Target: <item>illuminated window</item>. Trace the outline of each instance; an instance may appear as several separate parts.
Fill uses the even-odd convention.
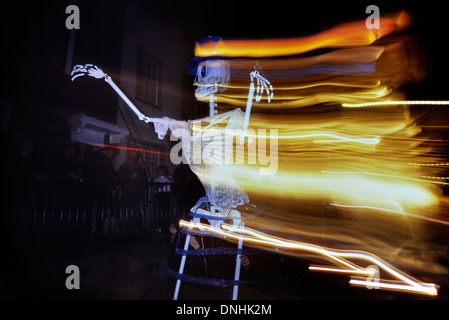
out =
[[[136,99],[153,106],[160,108],[160,80],[161,68],[160,61],[147,53],[143,50],[139,49],[138,51],[136,89]]]

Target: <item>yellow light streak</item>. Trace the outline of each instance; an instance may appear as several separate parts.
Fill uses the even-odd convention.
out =
[[[414,178],[405,176],[401,176],[388,174],[385,174],[373,172],[350,171],[336,171],[322,170],[323,173],[336,174],[357,175],[367,175],[384,177],[398,179],[410,180],[413,181],[425,182],[428,180]]]
[[[386,208],[374,207],[370,206],[348,205],[334,203],[330,203],[330,205],[343,208],[360,209],[374,210],[378,211],[382,211],[390,213],[394,213],[404,215],[411,217],[428,221],[449,226],[449,221],[442,220],[424,216],[408,212],[404,212],[403,210],[394,210]]]
[[[292,93],[289,95],[276,95],[271,99],[271,103],[265,102],[267,97],[263,96],[262,101],[257,104],[258,108],[276,109],[277,108],[291,108],[306,107],[323,103],[335,103],[349,105],[345,102],[352,101],[369,100],[381,98],[391,93],[391,89],[384,86],[378,86],[380,87],[346,93],[344,92],[333,92],[330,90],[313,92],[311,93],[304,92]],[[235,106],[244,107],[246,104],[247,91],[245,89],[244,91],[231,93],[227,92],[221,93],[216,95],[218,102]]]
[[[443,109],[449,102],[445,100],[407,100],[407,94],[395,89],[411,81],[420,81],[425,75],[419,48],[414,46],[412,38],[398,36],[380,47],[376,44],[364,47],[343,48],[347,43],[324,54],[304,57],[279,57],[290,54],[291,50],[309,50],[313,44],[321,46],[330,45],[316,35],[302,39],[304,46],[299,46],[298,39],[281,39],[277,42],[253,40],[242,42],[224,40],[218,43],[204,43],[198,48],[204,56],[221,54],[225,49],[231,56],[236,49],[238,56],[246,57],[250,51],[259,56],[257,60],[262,74],[273,86],[274,96],[269,104],[265,91],[260,102],[253,102],[247,136],[254,141],[250,144],[239,145],[239,138],[223,144],[223,149],[213,149],[213,156],[219,160],[231,158],[231,163],[191,166],[205,186],[212,186],[226,194],[233,193],[228,181],[233,180],[274,224],[266,224],[266,220],[253,217],[250,226],[287,234],[316,243],[362,249],[386,261],[395,261],[395,266],[409,274],[418,274],[424,271],[440,275],[447,275],[447,269],[439,263],[442,254],[432,250],[444,245],[430,240],[435,233],[448,226],[447,217],[448,199],[444,200],[442,185],[446,185],[447,148],[443,139],[435,140],[432,123],[441,124],[441,120],[429,123],[429,108],[409,108],[413,106],[427,105]],[[245,112],[250,82],[249,74],[254,70],[255,59],[236,58],[225,60],[230,64],[231,80],[225,91],[215,93],[217,116],[239,107]],[[355,257],[348,258],[321,251],[322,255],[338,266],[312,266],[320,269],[315,271],[368,275],[362,266],[351,262]],[[213,124],[206,119],[206,124],[193,122],[192,133],[199,138],[199,133],[210,134],[210,130],[225,130],[231,120]],[[344,33],[330,40],[332,32],[326,34],[330,42],[366,35],[366,30],[352,35],[343,27]],[[258,239],[257,245],[273,246],[273,239],[267,239],[245,233],[245,237]],[[270,175],[260,175],[260,167],[269,168],[274,162],[276,170]],[[355,65],[367,67],[368,73],[351,74]],[[281,243],[292,250],[300,253],[296,243]],[[412,253],[400,251],[405,245],[416,249]],[[231,143],[232,157],[226,158],[226,149]],[[240,128],[238,120],[228,127]],[[302,248],[308,252],[316,252],[309,246]],[[385,286],[397,285],[384,279]],[[413,283],[406,283],[410,288],[414,291]],[[428,290],[417,285],[418,290]],[[277,129],[272,136],[270,129]],[[325,69],[334,65],[337,69]]]
[[[423,178],[434,179],[441,180],[445,180],[449,179],[449,177],[445,177],[433,176],[422,176]]]
[[[370,145],[375,145],[379,143],[381,139],[378,136],[370,138],[363,138],[351,137],[348,135],[344,135],[332,133],[319,133],[297,134],[286,134],[282,135],[270,134],[271,135],[256,133],[251,133],[255,131],[250,129],[245,135],[245,136],[253,138],[266,139],[297,139],[320,138],[333,138],[333,140],[313,140],[314,143],[323,143],[346,142],[351,142]],[[192,130],[195,134],[202,133],[210,133],[206,136],[211,136],[211,133],[215,133],[224,137],[226,134],[239,136],[244,133],[240,130],[235,131],[228,129],[223,129],[219,131],[215,128],[211,129],[207,129],[197,125],[192,126]]]
[[[409,208],[417,207],[422,208],[438,204],[438,198],[425,186],[424,182],[419,181],[415,182],[411,179],[404,179],[399,180],[384,174],[361,175],[357,174],[333,174],[321,169],[323,164],[318,157],[305,160],[301,171],[296,172],[280,168],[274,176],[260,177],[252,166],[231,166],[231,171],[237,182],[246,190],[250,190],[264,195],[277,194],[294,197],[299,200],[314,199],[331,199],[335,202],[356,205],[368,204],[375,207],[393,208],[397,209],[398,205]],[[305,169],[305,164],[312,168]],[[357,162],[352,165],[357,167]]]
[[[381,141],[379,137],[369,138],[355,138],[347,136],[330,133],[311,133],[309,134],[285,135],[276,135],[270,136],[272,135],[254,134],[248,134],[246,135],[255,138],[261,138],[265,139],[269,138],[286,139],[303,139],[319,137],[333,138],[336,140],[313,140],[314,143],[335,142],[352,142],[366,144],[377,144]]]
[[[359,88],[363,88],[376,89],[381,85],[381,81],[377,80],[370,81],[365,82],[361,81],[354,83],[336,82],[338,81],[330,82],[322,81],[314,83],[313,82],[309,83],[302,84],[296,83],[291,83],[291,82],[284,84],[281,83],[277,84],[275,89],[277,93],[284,91],[289,91],[307,89],[321,87],[325,86],[330,87],[336,87]],[[244,82],[237,82],[235,83],[231,83],[227,85],[221,85],[221,87],[228,89],[242,89],[246,91],[249,90],[249,85]],[[197,87],[204,87],[209,86],[195,83],[194,85]],[[240,94],[243,98],[244,93]],[[217,95],[220,96],[220,94]]]
[[[390,174],[386,174],[371,172],[349,171],[340,171],[336,172],[334,171],[322,170],[323,173],[337,174],[362,175],[369,175],[390,178],[408,180],[412,181],[423,182],[430,182],[428,181],[430,180],[415,178],[411,177],[394,175]],[[422,178],[441,180],[449,179],[449,177],[438,177],[426,176],[422,176]],[[430,181],[432,183],[441,184],[445,185],[449,183],[438,181]]]
[[[408,163],[408,165],[417,166],[449,166],[449,163],[426,163],[428,164],[424,163]]]
[[[289,240],[274,236],[245,227],[236,227],[226,224],[222,224],[222,229],[205,224],[180,220],[179,225],[184,228],[195,229],[200,229],[211,233],[211,235],[217,235],[236,240],[243,240],[250,243],[274,247],[275,248],[281,248],[304,251],[313,253],[323,257],[332,262],[347,268],[348,272],[352,270],[355,274],[366,273],[366,269],[347,259],[363,260],[370,264],[374,264],[387,273],[401,281],[402,285],[390,286],[388,288],[393,290],[402,291],[410,291],[421,294],[432,295],[437,295],[437,289],[435,284],[421,282],[407,275],[371,253],[360,251],[329,249],[325,247],[304,242]],[[325,269],[329,272],[332,269]],[[341,272],[341,268],[336,272]],[[356,280],[355,284],[360,284]],[[316,266],[314,270],[318,270]]]
[[[401,101],[380,101],[361,103],[343,103],[341,107],[350,108],[375,107],[379,106],[383,106],[388,107],[388,106],[407,105],[449,105],[449,101],[435,100],[434,101],[428,100],[403,100]]]

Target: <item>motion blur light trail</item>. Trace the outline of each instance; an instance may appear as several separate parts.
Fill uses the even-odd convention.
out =
[[[391,18],[380,18],[380,29],[369,29],[366,27],[365,20],[344,24],[311,36],[299,38],[264,40],[225,40],[218,43],[212,42],[207,42],[196,46],[195,55],[205,57],[209,56],[254,57],[278,56],[299,54],[316,49],[327,47],[358,46],[368,45],[372,43],[376,40],[389,34],[395,32],[402,30],[410,24],[410,17],[407,12],[402,12]]]
[[[403,101],[386,101],[370,102],[357,104],[345,103],[342,104],[343,107],[352,108],[366,107],[381,106],[385,106],[406,105],[449,105],[449,101],[435,101],[421,100],[417,101],[413,100],[407,100]]]
[[[293,241],[274,236],[248,228],[236,228],[231,225],[223,224],[221,229],[209,225],[181,220],[179,224],[182,228],[197,229],[210,232],[217,235],[236,240],[242,239],[247,243],[263,246],[268,246],[287,249],[286,253],[293,254],[289,250],[293,251],[308,252],[321,256],[326,260],[340,267],[336,268],[325,266],[310,266],[309,270],[316,271],[322,271],[353,274],[370,276],[374,275],[371,268],[361,266],[349,260],[352,259],[361,260],[370,265],[374,264],[386,273],[399,280],[397,283],[393,284],[386,279],[378,279],[375,284],[382,288],[391,289],[399,291],[407,291],[429,295],[437,295],[437,288],[435,284],[421,282],[405,274],[374,255],[364,252],[359,251],[339,250],[332,249],[299,241]],[[370,278],[357,278],[350,281],[351,284],[366,286],[369,282]]]
[[[264,96],[261,102],[253,106],[257,111],[266,112],[294,111],[299,108],[317,105],[336,105],[347,107],[363,106],[363,104],[380,103],[379,99],[394,101],[403,101],[404,96],[395,89],[404,83],[423,80],[425,72],[420,63],[419,51],[409,39],[403,41],[399,38],[395,38],[395,42],[388,44],[357,48],[346,48],[315,56],[310,57],[266,59],[258,59],[257,64],[274,85],[275,94],[269,104]],[[231,83],[226,85],[227,90],[215,94],[219,109],[225,110],[227,105],[245,107],[249,86],[248,75],[254,68],[255,61],[251,59],[229,59],[225,61],[230,65],[231,75]],[[405,103],[392,103],[387,106],[401,106]],[[443,102],[433,102],[438,105]]]
[[[403,214],[412,217],[425,220],[432,222],[441,224],[449,226],[449,221],[440,220],[427,217],[415,214],[403,212],[402,210],[390,210],[382,208],[373,207],[365,206],[352,206],[334,203],[330,203],[330,205],[338,207],[347,208],[357,208],[371,210],[376,210],[383,211],[391,213]]]
[[[426,76],[426,68],[412,35],[392,35],[409,27],[411,19],[407,13],[403,12],[393,17],[380,19],[381,30],[368,30],[365,25],[365,20],[341,25],[311,36],[291,39],[251,40],[208,40],[198,43],[195,53],[198,59],[220,59],[230,66],[230,82],[219,86],[223,89],[213,95],[219,114],[240,107],[245,111],[250,85],[250,73],[256,70],[273,85],[274,94],[269,104],[265,93],[259,103],[253,103],[247,136],[254,141],[248,145],[233,144],[233,162],[222,172],[217,164],[212,175],[198,171],[200,181],[226,184],[229,174],[246,193],[259,211],[259,215],[250,215],[245,208],[238,208],[243,217],[250,216],[243,229],[201,227],[215,234],[265,247],[270,250],[284,248],[291,254],[320,261],[309,270],[353,275],[351,285],[366,285],[366,280],[374,274],[366,268],[371,264],[381,268],[383,275],[378,287],[386,289],[436,295],[436,285],[421,282],[412,277],[426,276],[436,283],[446,278],[448,270],[440,261],[447,259],[447,245],[437,240],[448,232],[449,218],[449,198],[442,193],[447,184],[447,141],[436,134],[432,122],[428,123],[430,111],[449,105],[449,100],[409,100],[401,89],[405,84],[421,82]],[[226,128],[225,121],[212,128],[198,120],[190,124],[193,134]],[[259,175],[259,168],[276,167],[272,175]],[[301,55],[314,49],[325,49],[314,55]],[[227,152],[223,150],[214,150],[218,159]],[[199,227],[182,221],[184,227]]]

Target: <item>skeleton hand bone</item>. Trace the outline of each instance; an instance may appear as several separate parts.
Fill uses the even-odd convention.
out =
[[[78,77],[86,75],[93,77],[97,79],[106,78],[107,76],[102,70],[95,65],[91,64],[87,64],[85,65],[76,65],[73,67],[73,71],[71,73],[72,78],[70,79],[73,81]]]
[[[261,75],[260,75],[259,71],[256,70],[250,73],[251,78],[251,82],[254,83],[254,79],[258,80],[257,81],[256,94],[255,98],[256,102],[260,102],[261,99],[265,90],[267,94],[267,99],[269,104],[273,96],[273,88],[271,84],[266,78]]]
[[[267,100],[269,104],[273,96],[273,88],[270,82],[265,77],[261,75],[259,70],[256,69],[258,65],[256,65],[255,70],[250,73],[250,79],[251,77],[250,86],[250,91],[248,97],[245,118],[243,128],[243,133],[240,137],[240,144],[243,145],[246,137],[248,140],[248,146],[252,141],[251,137],[247,133],[248,126],[249,120],[249,115],[251,111],[252,99],[255,91],[255,102],[260,102],[265,90],[267,94]],[[256,79],[256,87],[255,89],[254,79]]]

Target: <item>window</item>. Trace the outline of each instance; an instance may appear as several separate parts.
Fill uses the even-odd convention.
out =
[[[136,99],[153,106],[160,108],[160,80],[161,68],[159,60],[150,55],[143,50],[139,49],[138,52],[137,68],[136,95]]]

